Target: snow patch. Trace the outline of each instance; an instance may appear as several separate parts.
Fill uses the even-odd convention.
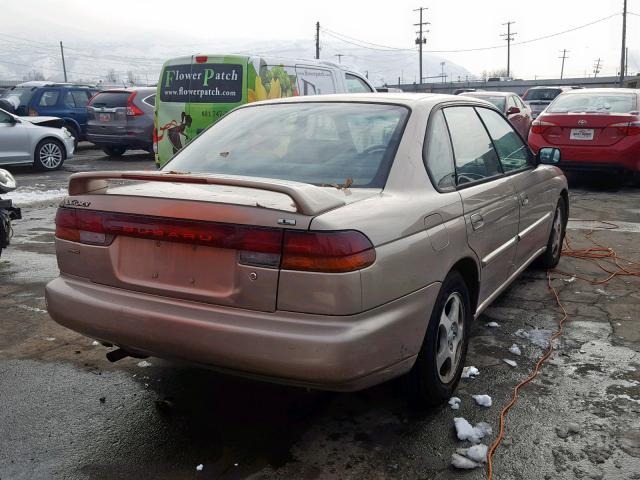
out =
[[[202,471],[203,469],[203,464],[200,464],[196,466],[196,470],[198,471]]]
[[[456,434],[459,440],[468,440],[475,444],[480,443],[480,440],[487,435],[491,435],[492,429],[488,423],[484,422],[480,422],[473,427],[464,417],[455,417],[454,422],[456,430]]]
[[[469,367],[464,367],[461,376],[461,378],[475,378],[480,373],[478,369],[474,366],[467,366]]]
[[[576,277],[574,276],[571,277],[567,279],[564,279],[564,282],[569,283],[571,283],[575,281],[576,279]]]
[[[482,394],[478,395],[472,395],[472,396],[478,405],[486,407],[491,407],[492,403],[492,400],[490,396],[485,394]]]
[[[448,403],[451,407],[454,410],[458,410],[460,406],[461,400],[460,398],[456,397],[451,397],[448,402]]]
[[[452,466],[458,469],[472,469],[476,468],[480,466],[480,464],[469,459],[459,454],[455,453],[452,454],[452,458],[451,462]]]
[[[520,347],[516,344],[512,344],[512,345],[509,350],[510,353],[514,355],[520,356],[522,353]]]
[[[488,447],[481,443],[480,444],[474,445],[468,448],[458,448],[456,452],[457,454],[462,455],[475,462],[484,463],[487,461],[487,457]]]
[[[516,362],[513,360],[505,358],[503,358],[503,360],[504,362],[512,367],[517,367],[517,362]]]
[[[143,360],[137,363],[138,368],[139,367],[144,368],[152,366],[152,363],[145,360]]]
[[[91,345],[94,346],[98,346],[99,344],[99,342],[97,341],[93,341]]]
[[[544,349],[548,348],[549,344],[549,340],[553,332],[551,330],[541,329],[536,329],[529,331],[523,329],[519,329],[513,334],[519,337],[527,340],[534,345]]]
[[[499,324],[497,322],[493,321],[488,323],[487,322],[486,326],[491,328],[495,328],[499,327]]]
[[[11,199],[18,206],[48,201],[65,197],[68,193],[67,189],[61,189],[41,190],[31,187],[19,187],[14,191],[7,194],[5,198]]]

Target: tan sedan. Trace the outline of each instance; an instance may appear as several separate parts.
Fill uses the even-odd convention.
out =
[[[427,405],[448,400],[459,381],[469,340],[470,324],[534,259],[547,268],[558,263],[568,211],[567,179],[556,166],[560,151],[544,147],[535,157],[507,121],[490,103],[468,97],[418,94],[355,94],[306,97],[251,104],[234,110],[184,148],[159,172],[88,172],[73,175],[56,219],[56,249],[61,275],[46,286],[48,310],[56,322],[121,349],[111,353],[112,360],[124,354],[181,359],[238,375],[329,390],[358,390],[405,374],[410,395]]]

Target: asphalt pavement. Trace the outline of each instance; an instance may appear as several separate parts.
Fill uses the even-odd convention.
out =
[[[77,155],[59,171],[45,174],[28,167],[12,168],[21,188],[15,194],[23,210],[23,220],[15,222],[13,244],[0,256],[0,479],[459,479],[486,479],[485,468],[463,471],[451,467],[451,454],[469,444],[456,439],[454,417],[463,417],[471,423],[488,422],[494,431],[483,443],[488,444],[496,437],[500,409],[509,401],[513,388],[533,367],[562,314],[547,286],[547,272],[529,269],[474,323],[466,365],[478,367],[480,375],[462,380],[456,394],[462,400],[459,411],[447,406],[421,412],[407,406],[398,381],[353,394],[318,392],[227,377],[205,369],[154,358],[144,360],[127,358],[113,364],[105,359],[106,348],[51,321],[46,311],[43,286],[58,274],[53,243],[55,210],[70,173],[83,170],[156,169],[150,155],[136,151],[114,159],[82,143]],[[519,401],[508,415],[504,441],[495,454],[494,479],[640,479],[640,277],[617,277],[607,283],[592,284],[577,277],[604,278],[608,275],[592,263],[564,256],[558,268],[572,275],[552,274],[552,283],[569,315],[564,333],[539,377],[522,389]],[[569,238],[576,249],[592,245],[585,235],[595,226],[594,241],[615,249],[621,257],[640,257],[640,189],[632,186],[608,187],[579,180],[572,182]],[[475,405],[474,394],[489,394],[494,402],[491,408]],[[618,222],[619,228],[606,230],[610,225],[592,221]],[[514,343],[522,350],[519,356],[508,352]],[[504,362],[504,358],[516,361],[515,368]]]

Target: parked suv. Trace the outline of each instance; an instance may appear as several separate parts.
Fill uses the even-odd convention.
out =
[[[156,91],[156,87],[143,87],[139,88],[106,90],[95,95],[88,104],[87,139],[102,148],[108,156],[120,156],[128,149],[142,149],[152,153],[153,145],[153,119]]]
[[[15,114],[19,116],[42,116],[57,117],[63,119],[63,126],[74,136],[76,146],[79,140],[85,140],[87,116],[86,107],[90,98],[98,91],[95,87],[84,85],[65,83],[57,83],[42,81],[31,81],[22,83],[3,92],[0,98],[4,99],[13,104],[15,108]]]
[[[531,108],[533,120],[559,95],[564,92],[582,88],[577,86],[539,86],[528,89],[523,95],[522,100]]]

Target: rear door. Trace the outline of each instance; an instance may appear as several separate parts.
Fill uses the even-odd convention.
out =
[[[63,102],[69,116],[75,120],[80,125],[82,134],[86,134],[87,112],[87,105],[90,98],[90,92],[85,89],[69,89],[64,91]]]
[[[527,146],[508,123],[499,114],[492,110],[484,108],[476,108],[490,135],[500,160],[503,170],[509,177],[517,193],[519,208],[518,239],[515,261],[516,268],[530,260],[546,242],[553,211],[555,198],[550,180],[551,176],[546,167],[536,167],[535,159]]]
[[[515,257],[519,213],[517,196],[511,180],[503,175],[499,159],[492,142],[473,106],[456,106],[443,109],[450,133],[454,151],[456,171],[456,183],[463,205],[469,245],[477,255],[481,263],[481,277],[479,297],[479,304],[483,301],[504,283],[512,271]]]

